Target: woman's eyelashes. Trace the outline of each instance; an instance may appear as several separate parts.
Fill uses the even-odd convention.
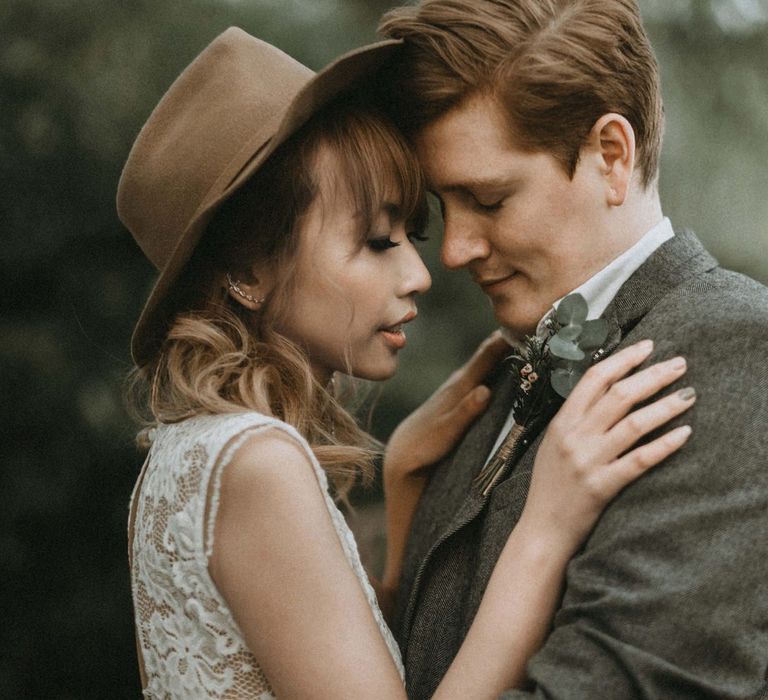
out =
[[[377,252],[384,251],[391,248],[397,247],[401,244],[390,239],[390,235],[373,237],[367,239],[367,244],[370,249]]]

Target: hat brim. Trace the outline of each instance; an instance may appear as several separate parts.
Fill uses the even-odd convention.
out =
[[[189,222],[167,263],[160,272],[133,332],[131,343],[131,351],[134,362],[140,367],[153,361],[161,347],[173,317],[178,311],[174,303],[174,287],[187,264],[204,231],[217,209],[264,164],[277,148],[295,133],[316,113],[333,100],[358,85],[363,78],[371,75],[389,60],[404,43],[400,40],[386,40],[352,50],[333,61],[308,81],[287,106],[276,132],[269,139],[243,143],[243,147],[222,172]]]

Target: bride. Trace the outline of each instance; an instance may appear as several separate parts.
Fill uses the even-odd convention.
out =
[[[388,41],[347,54],[317,75],[273,47],[233,28],[216,38],[171,86],[138,136],[124,170],[118,192],[119,215],[160,273],[131,341],[138,381],[145,383],[153,427],[147,431],[150,449],[132,498],[128,544],[143,695],[154,698],[406,698],[401,659],[343,517],[335,505],[355,480],[371,471],[377,447],[333,396],[335,372],[381,381],[394,374],[409,324],[416,316],[416,296],[428,289],[431,280],[414,245],[427,221],[421,172],[402,138],[386,120],[353,96],[355,86],[371,78],[397,45]],[[568,462],[568,429],[544,437],[523,518],[511,534],[463,647],[438,689],[437,697],[495,697],[503,688],[523,684],[525,664],[549,626],[569,557],[580,546],[607,502],[629,482],[684,444],[687,432],[679,429],[633,449],[636,441],[692,405],[674,394],[630,415],[612,403],[606,388],[623,380],[635,403],[645,401],[682,374],[667,362],[624,379],[650,355],[649,344],[638,344],[606,359],[579,384],[556,417],[562,427],[577,429],[592,463],[588,470]],[[397,430],[383,463],[390,518],[387,569],[378,591],[383,602],[393,594],[410,519],[428,468],[448,450],[489,401],[483,378],[509,348],[495,335],[433,397]]]

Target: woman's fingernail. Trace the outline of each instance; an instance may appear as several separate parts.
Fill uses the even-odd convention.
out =
[[[696,392],[695,388],[691,387],[687,387],[678,391],[678,398],[683,401],[690,401],[696,398]]]
[[[687,365],[687,360],[683,357],[678,357],[671,360],[671,365],[672,369],[680,371],[686,369]]]
[[[678,438],[682,441],[687,440],[690,436],[692,432],[692,428],[688,425],[684,425],[674,430],[674,432]]]
[[[638,343],[639,349],[644,352],[649,352],[653,349],[654,345],[653,340],[648,339]]]

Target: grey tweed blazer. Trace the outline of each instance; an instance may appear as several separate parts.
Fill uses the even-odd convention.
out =
[[[668,241],[627,281],[604,314],[612,328],[608,351],[651,337],[657,344],[651,362],[683,353],[689,361],[688,375],[670,391],[692,384],[700,396],[693,410],[673,424],[691,423],[694,433],[685,448],[623,491],[606,510],[585,545],[569,564],[564,596],[546,643],[529,663],[530,688],[505,693],[503,698],[602,700],[764,697],[768,664],[768,311],[768,289],[746,277],[720,268],[692,233],[683,231]],[[408,694],[415,700],[430,697],[457,652],[476,613],[495,562],[525,503],[536,450],[543,436],[543,426],[527,431],[503,478],[487,498],[480,496],[471,481],[485,460],[509,410],[510,377],[504,371],[495,382],[492,404],[452,453],[437,465],[416,513],[406,553],[395,627],[406,665]]]

